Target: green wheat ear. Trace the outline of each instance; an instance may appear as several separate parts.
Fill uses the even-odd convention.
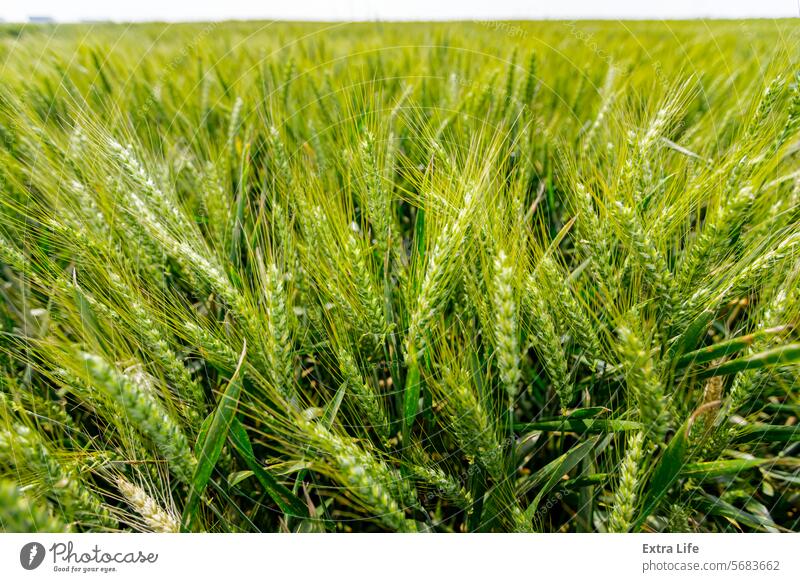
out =
[[[66,519],[106,529],[116,529],[118,524],[99,496],[89,488],[78,473],[65,467],[47,446],[38,433],[26,426],[18,424],[8,430],[0,432],[0,458],[13,459],[19,470],[32,470],[39,476],[45,493],[54,497]]]
[[[565,409],[571,404],[574,391],[574,386],[569,378],[566,358],[551,310],[543,298],[542,293],[533,280],[529,280],[527,288],[530,314],[530,332],[532,339],[532,347],[539,353],[544,367],[551,381],[562,408]]]
[[[90,380],[97,389],[104,392],[118,405],[120,410],[132,423],[141,434],[151,440],[155,447],[169,462],[169,467],[181,481],[189,482],[195,467],[196,461],[189,447],[187,437],[154,396],[124,374],[119,372],[98,356],[84,353],[80,355],[86,367]]]
[[[635,514],[637,497],[640,484],[640,464],[643,458],[643,445],[644,441],[643,433],[637,432],[631,437],[619,470],[619,482],[614,497],[607,528],[610,533],[623,533],[628,531],[632,524]]]
[[[49,507],[42,507],[41,502],[34,502],[25,495],[13,481],[4,480],[0,482],[0,531],[8,533],[68,533],[72,529],[52,514]]]
[[[509,258],[502,249],[497,255],[494,265],[495,273],[493,302],[495,319],[495,338],[497,345],[497,356],[501,382],[508,395],[508,399],[512,406],[517,394],[521,377],[520,364],[520,355],[517,304],[513,287],[516,277]]]
[[[795,22],[670,22],[670,29],[691,51],[693,71],[654,23],[572,23],[493,23],[367,23],[326,27],[304,22],[186,24],[72,25],[43,29],[0,24],[0,528],[24,531],[174,531],[180,527],[213,532],[798,531],[796,446],[800,411],[800,95]]]
[[[642,338],[629,328],[623,326],[619,331],[619,343],[618,348],[627,378],[629,397],[636,406],[642,423],[646,428],[647,436],[657,442],[663,440],[669,427],[670,421],[670,413],[667,403],[666,396],[656,363],[643,342]]]
[[[305,425],[306,433],[335,470],[335,477],[346,485],[353,494],[363,501],[370,510],[375,512],[374,516],[392,530],[400,532],[416,531],[416,525],[404,515],[405,507],[403,503],[408,501],[411,493],[399,474],[390,469],[386,464],[348,439],[343,438],[333,433],[318,423]]]

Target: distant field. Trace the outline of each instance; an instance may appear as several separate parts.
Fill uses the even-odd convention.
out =
[[[800,530],[800,333],[800,29],[794,21],[698,22],[248,23],[0,26],[0,531],[108,531],[711,532]]]

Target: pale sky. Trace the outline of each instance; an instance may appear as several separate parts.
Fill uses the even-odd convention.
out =
[[[50,16],[59,21],[100,20],[130,21],[153,20],[178,21],[197,20],[252,19],[337,20],[415,20],[484,19],[603,18],[617,19],[634,18],[666,19],[675,18],[799,17],[800,13],[799,0],[470,0],[215,0],[129,0],[116,2],[112,0],[1,0],[0,17],[6,21],[27,21],[29,16]]]

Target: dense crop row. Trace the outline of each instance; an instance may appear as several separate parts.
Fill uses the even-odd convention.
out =
[[[7,531],[107,531],[781,531],[798,529],[800,339],[796,330],[800,308],[800,87],[797,25],[779,22],[662,23],[249,24],[22,27],[0,29],[0,525]]]

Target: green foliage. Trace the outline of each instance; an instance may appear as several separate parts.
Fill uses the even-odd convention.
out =
[[[482,23],[325,25],[250,23],[0,28],[0,528],[9,531],[521,531],[782,531],[799,529],[800,231],[798,28],[794,21],[519,23],[517,35]]]

